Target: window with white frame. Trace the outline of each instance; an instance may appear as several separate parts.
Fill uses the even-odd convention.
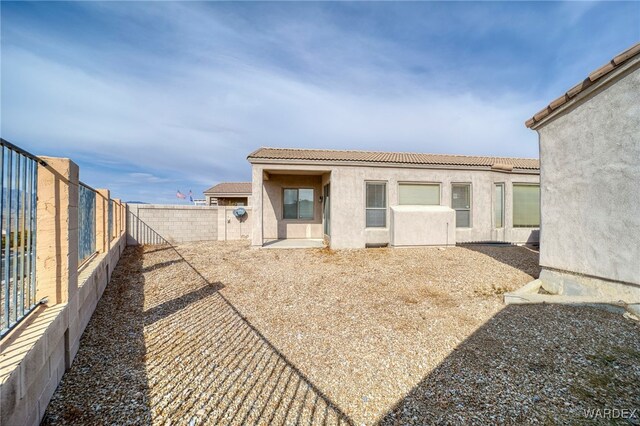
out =
[[[386,227],[387,200],[386,187],[386,182],[366,182],[366,228],[373,228],[378,227],[382,228]]]
[[[313,219],[314,215],[314,190],[309,188],[285,188],[283,196],[283,219]]]
[[[440,205],[440,184],[424,183],[400,183],[398,187],[399,191],[398,194],[399,196],[398,205]]]
[[[452,185],[452,200],[451,207],[456,211],[456,228],[471,228],[471,184],[467,183],[457,183]]]
[[[504,228],[504,183],[495,183],[494,186],[494,228]]]
[[[538,184],[521,184],[513,183],[513,227],[540,227],[540,189]]]

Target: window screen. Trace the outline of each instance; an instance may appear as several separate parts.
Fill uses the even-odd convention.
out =
[[[504,228],[504,184],[500,183],[494,185],[495,198],[494,211],[494,228]]]
[[[366,227],[386,227],[386,209],[387,205],[386,198],[386,183],[378,183],[368,182],[366,185]]]
[[[313,219],[314,207],[314,189],[284,189],[283,206],[283,219]]]
[[[471,227],[471,184],[452,184],[452,207],[456,212],[456,227]]]
[[[513,184],[513,227],[540,227],[540,192],[539,185],[521,184]]]
[[[399,185],[399,205],[440,205],[440,186],[437,184],[411,184],[403,183]]]

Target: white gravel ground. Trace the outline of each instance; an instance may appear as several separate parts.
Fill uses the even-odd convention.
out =
[[[82,339],[80,351],[47,410],[43,424],[329,424],[588,423],[583,410],[601,408],[640,409],[640,326],[620,315],[585,307],[539,306],[503,306],[500,295],[525,284],[538,275],[537,253],[520,247],[458,247],[446,249],[292,250],[251,250],[246,242],[210,242],[158,247],[127,248]]]

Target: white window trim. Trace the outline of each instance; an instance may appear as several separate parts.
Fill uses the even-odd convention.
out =
[[[515,209],[514,196],[515,191],[514,190],[514,186],[536,186],[540,189],[540,182],[512,182],[511,185],[512,190],[511,193],[511,202],[512,206],[511,213],[511,222],[512,228],[516,229],[529,230],[535,230],[540,229],[541,225],[542,217],[541,211],[540,214],[540,219],[539,217],[540,223],[536,226],[523,226],[515,225],[514,220]],[[539,208],[541,208],[541,200],[539,200]]]
[[[473,199],[473,184],[470,182],[451,182],[451,188],[450,207],[455,211],[469,211],[469,227],[458,227],[456,223],[456,229],[472,229],[473,227],[474,216],[473,211],[474,202]],[[469,186],[469,209],[459,209],[453,208],[453,186],[462,186],[464,185]]]
[[[494,189],[492,197],[492,224],[494,229],[505,229],[506,227],[506,182],[493,182],[493,189]],[[502,186],[502,194],[503,198],[502,203],[502,222],[503,222],[501,227],[497,227],[495,222],[496,210],[496,206],[495,187],[499,185]]]
[[[388,181],[380,180],[364,180],[364,205],[365,207],[364,212],[365,230],[387,230],[389,222],[389,215],[388,211],[389,207],[389,186]],[[368,183],[375,184],[385,184],[385,208],[372,207],[372,208],[367,207],[366,190]],[[368,227],[366,223],[366,214],[367,210],[385,210],[385,227]]]

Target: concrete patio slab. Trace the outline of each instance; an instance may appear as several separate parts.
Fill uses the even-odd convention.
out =
[[[313,248],[322,248],[325,246],[323,240],[319,239],[285,239],[269,242],[264,244],[262,248],[277,249],[290,249]]]

